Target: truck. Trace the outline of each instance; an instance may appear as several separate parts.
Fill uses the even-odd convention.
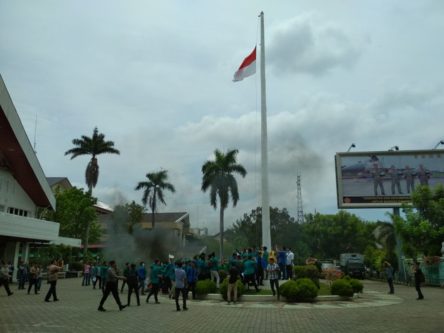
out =
[[[341,253],[340,256],[340,265],[341,269],[344,274],[354,278],[358,278],[365,279],[365,274],[364,255],[357,253]]]

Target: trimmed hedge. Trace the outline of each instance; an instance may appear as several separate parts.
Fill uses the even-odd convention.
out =
[[[286,282],[280,286],[280,294],[286,298],[290,302],[310,302],[314,301],[318,294],[318,288],[312,280],[308,278],[302,278],[295,280],[290,280]]]
[[[320,273],[318,269],[315,265],[305,265],[303,266],[295,266],[294,269],[294,278],[295,280],[303,278],[307,278],[312,280],[319,289],[320,285],[319,283]]]
[[[344,279],[339,279],[333,282],[331,286],[331,294],[334,295],[338,295],[344,297],[352,297],[354,293],[353,287],[352,286],[349,280],[342,278]]]
[[[352,287],[354,293],[362,293],[363,291],[363,286],[362,282],[357,279],[351,278],[348,276],[347,275],[344,279],[348,280]]]
[[[199,295],[206,295],[210,293],[214,293],[217,291],[217,287],[215,283],[211,280],[207,279],[208,280],[201,280],[197,281],[196,286],[196,294]]]
[[[227,301],[228,280],[228,279],[229,278],[225,278],[221,284],[219,290],[224,300]],[[237,292],[237,297],[238,299],[243,295],[245,291],[245,287],[243,283],[242,283],[240,279],[239,278],[236,282]]]

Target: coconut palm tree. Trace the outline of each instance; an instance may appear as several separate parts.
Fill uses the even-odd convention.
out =
[[[161,170],[161,171],[146,174],[148,181],[143,181],[138,183],[135,189],[136,190],[144,189],[142,198],[142,202],[146,207],[147,203],[151,209],[152,213],[152,230],[155,226],[155,214],[157,206],[157,200],[166,205],[164,198],[163,190],[168,190],[174,193],[175,189],[173,185],[167,182],[168,176],[168,170]]]
[[[120,154],[119,150],[114,148],[114,142],[110,141],[105,141],[105,134],[99,133],[96,126],[93,131],[93,135],[90,137],[83,135],[78,139],[73,139],[72,142],[75,147],[65,152],[65,155],[71,155],[71,160],[78,156],[85,155],[91,155],[91,159],[88,164],[85,173],[85,180],[90,195],[92,196],[92,189],[96,186],[99,175],[99,168],[97,156],[101,154]],[[88,246],[89,230],[90,226],[88,222],[86,228],[86,232],[84,244],[84,254],[86,254]]]
[[[228,150],[226,154],[217,149],[214,151],[215,157],[214,161],[208,161],[203,164],[202,169],[203,176],[201,189],[204,193],[210,188],[210,203],[216,210],[217,206],[217,197],[219,197],[220,219],[220,242],[219,251],[221,260],[223,257],[224,221],[224,211],[227,207],[230,199],[230,194],[235,207],[239,199],[239,195],[237,182],[233,174],[239,174],[243,177],[245,177],[247,173],[244,167],[236,162],[236,156],[239,150]]]

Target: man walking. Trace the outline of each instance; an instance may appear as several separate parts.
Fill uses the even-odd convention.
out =
[[[50,285],[50,288],[45,298],[45,302],[50,302],[51,294],[53,297],[53,301],[55,302],[60,300],[57,297],[56,290],[56,286],[58,278],[58,272],[62,270],[63,268],[63,261],[57,264],[57,260],[53,260],[53,261],[49,267],[48,265],[48,281]]]
[[[9,281],[10,277],[9,273],[9,269],[8,265],[6,265],[4,261],[1,261],[0,274],[0,287],[3,285],[9,297],[10,296],[13,294],[10,290],[9,285]]]
[[[385,261],[384,264],[384,270],[389,287],[389,294],[394,294],[394,289],[393,278],[394,270],[391,264],[387,261]]]
[[[149,303],[149,300],[152,295],[154,295],[155,303],[159,304],[158,298],[158,294],[160,287],[160,279],[162,275],[162,268],[160,264],[160,260],[156,259],[154,263],[151,266],[150,278],[151,288],[148,294],[146,301],[146,303]]]
[[[181,309],[179,305],[179,294],[182,294],[183,307],[181,308],[185,311],[189,309],[187,308],[186,303],[187,296],[186,285],[186,273],[184,269],[182,267],[182,262],[177,262],[176,264],[175,275],[175,295],[176,309],[177,311],[181,311]]]
[[[274,262],[274,258],[270,256],[269,260],[269,264],[267,266],[267,271],[273,296],[275,296],[277,291],[277,297],[278,301],[280,299],[279,282],[280,270],[278,265]]]
[[[235,305],[237,301],[237,282],[239,275],[239,271],[236,265],[232,265],[229,271],[228,280],[227,294],[227,298],[228,306],[232,300]]]
[[[116,264],[114,260],[109,262],[109,266],[107,274],[106,284],[103,296],[98,307],[98,311],[105,312],[106,310],[102,307],[111,292],[115,300],[119,307],[120,311],[124,309],[127,305],[122,305],[119,297],[118,288],[118,280],[125,280],[125,277],[116,275],[118,274]]]
[[[287,279],[292,279],[293,275],[294,256],[294,254],[291,249],[292,248],[289,248],[286,257],[286,265],[287,275]]]
[[[138,278],[137,274],[136,265],[131,263],[130,267],[126,268],[126,273],[124,273],[124,277],[126,277],[126,281],[128,285],[128,294],[127,305],[130,306],[130,301],[133,290],[136,296],[137,304],[139,307],[140,305],[139,293],[138,286]],[[121,291],[122,292],[123,290],[123,285]],[[122,282],[125,283],[125,280]]]

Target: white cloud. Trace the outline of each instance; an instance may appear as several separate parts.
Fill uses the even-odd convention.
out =
[[[343,30],[335,24],[327,22],[315,15],[309,14],[305,14],[286,21],[282,23],[273,31],[271,39],[270,46],[267,51],[268,57],[268,63],[273,66],[277,74],[300,73],[305,73],[315,75],[321,75],[335,68],[341,67],[348,68],[354,65],[359,58],[362,51],[361,42]]]

